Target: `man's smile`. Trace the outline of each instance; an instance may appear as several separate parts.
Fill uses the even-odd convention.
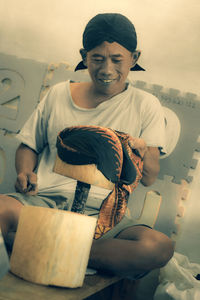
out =
[[[98,80],[102,83],[106,85],[108,85],[114,82],[116,79],[103,79],[99,78]]]

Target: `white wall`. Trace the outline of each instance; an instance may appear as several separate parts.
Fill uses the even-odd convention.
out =
[[[147,72],[138,72],[131,75],[136,79],[140,79],[153,83],[161,84],[167,87],[173,87],[186,92],[192,92],[200,94],[199,89],[200,47],[199,36],[200,20],[199,16],[200,8],[200,0],[194,0],[83,0],[0,0],[0,52],[50,62],[58,62],[65,60],[74,66],[79,60],[79,50],[81,46],[82,33],[85,26],[91,17],[100,12],[120,12],[130,18],[135,25],[138,35],[139,43],[139,47],[142,51],[142,56],[139,62],[146,68]]]

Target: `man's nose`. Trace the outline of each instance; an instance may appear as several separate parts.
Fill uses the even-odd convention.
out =
[[[101,67],[100,72],[101,75],[108,77],[112,75],[114,71],[114,67],[112,62],[109,58],[108,60],[105,60]]]

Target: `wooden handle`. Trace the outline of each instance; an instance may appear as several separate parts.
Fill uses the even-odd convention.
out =
[[[87,200],[90,188],[91,187],[90,184],[84,183],[80,181],[77,181],[76,190],[75,189],[75,194],[72,207],[71,210],[72,212],[76,212],[84,215],[85,207]]]

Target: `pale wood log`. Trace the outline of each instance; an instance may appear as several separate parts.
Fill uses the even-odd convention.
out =
[[[53,171],[58,174],[72,178],[76,180],[84,182],[93,185],[105,188],[111,190],[114,188],[114,183],[113,183],[106,178],[97,168],[95,164],[83,165],[74,165],[68,164],[64,162],[57,156],[55,162],[55,163]]]
[[[79,287],[83,285],[84,278],[96,224],[96,218],[83,215],[71,212],[48,208],[29,206],[24,206],[20,215],[19,223],[10,262],[11,268],[11,272],[22,278],[32,282],[47,285],[53,285],[67,287]]]

